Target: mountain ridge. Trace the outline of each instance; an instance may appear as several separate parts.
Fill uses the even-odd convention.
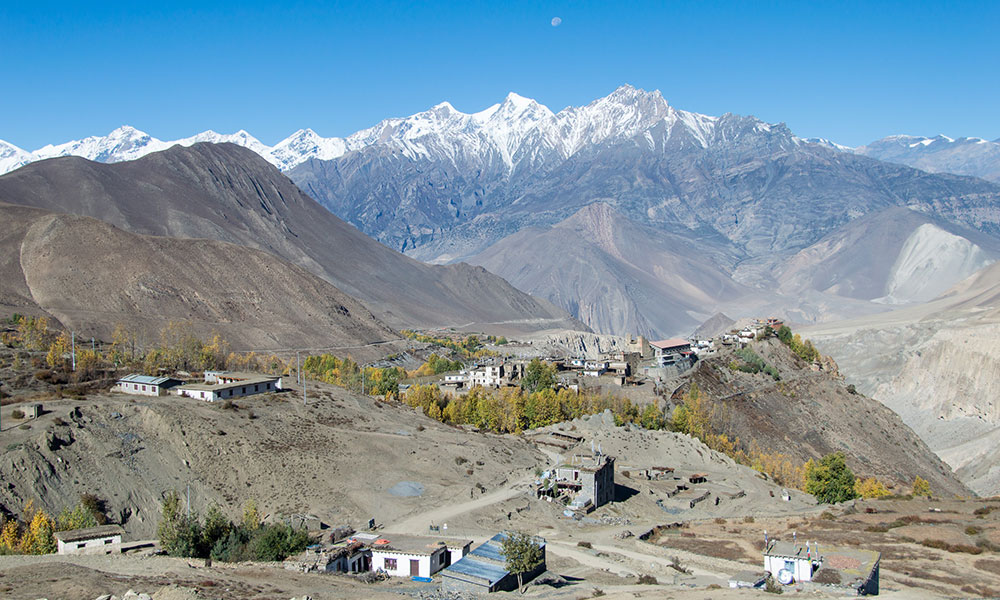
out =
[[[75,157],[63,157],[33,163],[0,178],[0,201],[97,218],[133,233],[171,237],[215,239],[270,252],[317,275],[362,301],[385,322],[397,327],[430,327],[519,320],[532,329],[579,328],[566,314],[513,288],[506,282],[480,268],[467,265],[432,266],[418,262],[381,245],[324,209],[258,155],[237,145],[200,143],[187,148],[178,146],[128,162],[102,164]]]

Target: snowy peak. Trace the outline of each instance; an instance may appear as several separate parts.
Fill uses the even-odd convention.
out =
[[[344,138],[324,138],[311,129],[302,129],[273,146],[267,146],[244,130],[231,134],[221,134],[210,130],[176,141],[162,141],[131,126],[123,126],[104,136],[94,136],[58,145],[48,145],[34,152],[26,152],[8,144],[0,148],[0,174],[35,160],[58,156],[75,155],[102,162],[130,160],[180,144],[186,146],[201,142],[232,143],[251,149],[280,169],[287,171],[310,159],[334,160],[348,153],[374,146],[391,146],[410,159],[446,160],[454,163],[485,162],[498,159],[505,169],[532,168],[566,159],[588,146],[645,136],[653,148],[650,130],[658,127],[667,138],[675,136],[705,147],[714,139],[718,118],[674,109],[667,102],[659,91],[647,91],[624,84],[607,96],[580,107],[570,107],[556,113],[533,99],[511,92],[499,103],[479,112],[466,114],[445,101],[409,117],[391,118]],[[758,130],[767,130],[771,125],[759,122]]]
[[[32,153],[35,160],[69,155],[78,156],[100,162],[111,162],[123,160],[133,160],[149,153],[166,149],[169,145],[133,127],[127,125],[118,128],[105,136],[93,136],[59,145],[48,145],[41,148]]]

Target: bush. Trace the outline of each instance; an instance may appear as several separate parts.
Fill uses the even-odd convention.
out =
[[[832,512],[828,511],[824,511],[824,512],[820,514],[820,518],[824,520],[827,520],[832,521],[836,519],[836,517]]]
[[[982,532],[982,529],[978,527],[970,525],[965,528],[966,535],[973,536],[978,534]]]
[[[638,579],[638,584],[651,585],[658,585],[658,581],[655,576],[645,574],[641,574]]]
[[[753,523],[755,522],[755,518],[752,516],[745,516],[743,520],[744,523]]]
[[[592,544],[589,542],[585,541],[581,541],[577,543],[577,546],[580,547],[588,549],[592,549]]]
[[[14,409],[11,414],[12,419],[17,419],[19,420],[25,418],[25,414],[22,410],[18,409]]]
[[[768,575],[765,584],[765,591],[769,593],[778,594],[783,594],[783,588],[772,576]]]

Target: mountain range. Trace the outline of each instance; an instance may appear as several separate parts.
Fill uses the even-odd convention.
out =
[[[983,180],[921,170],[872,158],[885,143],[854,149],[795,136],[786,126],[732,114],[715,117],[673,108],[660,94],[625,86],[589,104],[554,112],[535,101],[513,94],[483,111],[466,114],[444,102],[411,117],[389,119],[344,138],[323,138],[305,129],[270,148],[243,131],[227,137],[211,132],[167,143],[125,126],[109,135],[25,152],[11,146],[0,147],[0,166],[65,154],[78,154],[97,161],[114,162],[175,145],[227,141],[247,147],[281,169],[304,191],[333,213],[389,247],[429,263],[469,262],[484,265],[539,297],[547,299],[600,332],[664,335],[687,332],[716,311],[774,311],[808,323],[884,310],[886,305],[925,300],[998,257],[993,238],[1000,229],[1000,185]],[[556,244],[588,219],[587,207],[596,204],[618,224],[584,244]],[[698,277],[682,276],[665,267],[667,254],[690,265]],[[914,152],[936,150],[943,142],[905,144]],[[864,228],[879,231],[879,220],[892,231],[887,238],[872,238]],[[958,139],[954,145],[988,148],[991,142],[967,144]],[[894,228],[893,216],[908,215]]]

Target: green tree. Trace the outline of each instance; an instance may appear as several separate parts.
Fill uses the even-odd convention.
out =
[[[542,551],[540,545],[534,541],[533,537],[524,532],[508,532],[501,543],[501,551],[506,559],[506,568],[517,576],[519,590],[523,593],[523,575],[535,569],[542,561]]]
[[[556,376],[556,370],[554,365],[546,364],[535,357],[529,364],[525,370],[525,374],[522,380],[521,385],[523,389],[529,392],[534,392],[546,389],[552,389],[555,385],[557,381]]]
[[[792,332],[790,328],[786,325],[782,325],[777,332],[777,336],[781,342],[787,345],[790,345],[793,338]]]
[[[204,524],[202,528],[202,536],[201,547],[204,552],[210,552],[220,540],[228,538],[231,527],[230,523],[223,513],[219,506],[213,503],[206,509]]]
[[[161,548],[170,556],[187,557],[200,556],[202,537],[201,526],[197,514],[186,516],[182,510],[180,496],[176,491],[171,490],[163,500],[161,518],[157,530]]]
[[[811,460],[805,464],[805,491],[814,495],[818,501],[825,503],[838,503],[853,499],[857,497],[855,490],[855,477],[850,468],[846,465],[845,457],[842,451],[824,456],[819,462]]]
[[[261,527],[251,540],[248,548],[256,560],[267,561],[281,561],[289,556],[302,551],[308,546],[310,539],[306,531],[302,529],[295,529],[285,524],[269,524]]]

